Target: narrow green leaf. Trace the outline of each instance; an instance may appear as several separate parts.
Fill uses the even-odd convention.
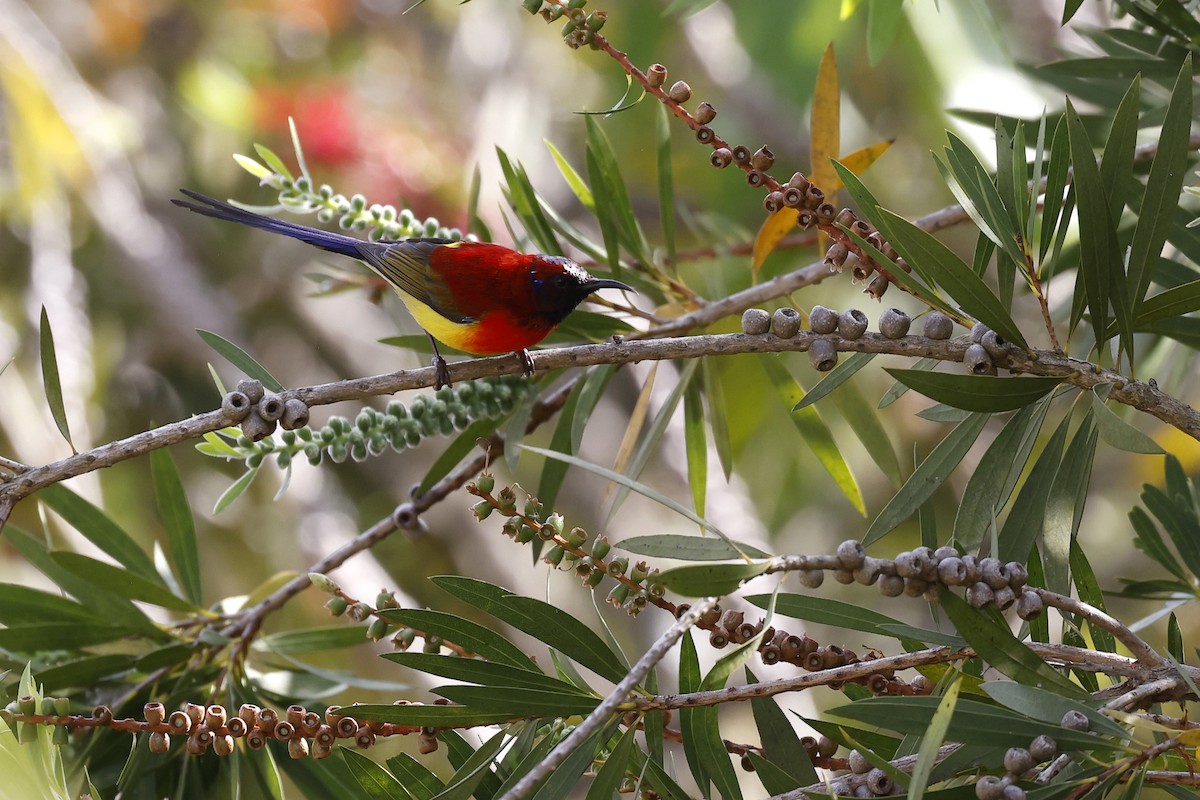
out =
[[[475,654],[483,656],[490,661],[536,672],[538,668],[525,652],[496,631],[491,628],[449,613],[427,609],[381,609],[378,613],[380,617],[396,625],[416,628],[427,633],[434,634],[453,642]]]
[[[1047,499],[1059,468],[1070,422],[1069,415],[1062,420],[1036,460],[1030,474],[1026,479],[998,536],[998,557],[1003,561],[1027,561],[1044,519]]]
[[[259,468],[255,467],[247,470],[232,484],[223,492],[214,505],[213,514],[218,514],[230,506],[245,492],[259,472]]]
[[[897,381],[896,381],[881,398],[876,408],[882,409],[887,407],[909,391],[908,387]],[[941,360],[930,358],[923,358],[917,360],[910,369],[917,370],[929,371],[934,369],[941,364]]]
[[[666,106],[659,104],[656,120],[657,164],[659,210],[666,252],[667,263],[671,269],[675,269],[676,253],[676,210],[671,159],[671,120]]]
[[[461,462],[470,453],[478,447],[478,440],[489,436],[497,429],[500,419],[477,419],[458,434],[452,442],[444,448],[438,457],[427,471],[416,491],[417,495],[424,494]],[[530,396],[522,400],[522,404],[531,397],[536,397],[536,392],[530,392]]]
[[[1050,402],[1048,398],[1022,409],[1011,418],[986,451],[964,488],[954,525],[954,539],[969,552],[979,547],[985,534],[996,522],[999,512],[1008,501],[1029,457],[1047,413]]]
[[[935,632],[909,628],[896,619],[856,604],[811,595],[781,594],[776,599],[775,612],[779,615],[890,638],[900,638],[896,631],[903,628],[908,630],[902,636],[923,641],[934,641],[925,637]],[[764,609],[768,607],[772,595],[761,594],[744,597],[746,601]]]
[[[703,719],[698,713],[699,707],[686,707],[679,710],[680,724],[684,754],[692,776],[704,797],[710,797],[711,783],[701,745]],[[684,693],[693,693],[700,690],[702,677],[692,631],[688,631],[681,639],[678,671],[679,692]]]
[[[701,369],[709,423],[715,449],[726,481],[730,478],[732,470],[732,449],[726,412],[726,404],[723,386],[719,378],[717,362],[710,358],[702,358]]]
[[[77,452],[72,441],[65,409],[53,335],[44,305],[41,310],[40,325],[40,356],[44,390],[51,413],[58,429],[70,446],[73,454]]]
[[[1181,497],[1169,498],[1162,490],[1145,484],[1141,497],[1142,502],[1161,524],[1178,551],[1181,558],[1193,575],[1200,575],[1200,522],[1190,500]]]
[[[561,454],[573,453],[573,431],[581,400],[581,389],[586,384],[576,384],[561,411],[551,438],[550,449]],[[537,496],[546,508],[553,508],[570,464],[569,460],[551,457],[543,466],[538,486]]]
[[[627,728],[615,747],[610,751],[602,766],[597,771],[586,796],[585,800],[612,800],[626,774],[633,750],[637,728],[631,725]]]
[[[1185,662],[1186,657],[1183,640],[1182,632],[1176,615],[1172,612],[1169,616],[1168,620],[1167,639],[1167,652],[1174,660],[1181,664]]]
[[[1174,212],[1186,175],[1193,100],[1192,60],[1189,54],[1179,72],[1172,92],[1158,141],[1158,148],[1150,169],[1130,249],[1128,282],[1134,312],[1137,313],[1148,288],[1159,255],[1170,230]]]
[[[346,765],[362,793],[361,796],[373,800],[412,800],[413,796],[407,792],[402,784],[386,770],[366,756],[354,750],[344,747],[338,747]]]
[[[496,733],[476,750],[448,781],[444,789],[435,796],[432,800],[467,800],[486,777],[492,774],[489,768],[498,753],[507,740],[506,734],[502,731]]]
[[[587,138],[587,150],[594,158],[599,171],[592,179],[593,190],[596,194],[597,210],[606,202],[615,221],[626,249],[642,263],[652,263],[649,247],[639,226],[620,171],[620,163],[600,123],[590,115],[586,118]],[[606,188],[607,197],[602,196],[600,189],[601,184]]]
[[[405,788],[413,796],[414,800],[430,800],[444,788],[445,784],[430,770],[406,752],[387,760],[387,765],[391,772],[398,777]]]
[[[571,429],[570,452],[574,453],[579,451],[587,424],[592,418],[592,414],[616,370],[616,365],[607,364],[596,366],[590,369],[582,383]]]
[[[348,706],[343,706],[340,711],[361,721],[366,720],[410,726],[455,727],[469,727],[491,725],[512,720],[517,715],[507,712],[490,712],[450,705],[408,705],[402,706],[390,704],[355,704]]]
[[[800,402],[793,410],[798,410],[814,403],[828,395],[873,360],[876,354],[872,353],[855,353],[840,363],[808,391]]]
[[[1070,591],[1069,576],[1069,560],[1070,544],[1078,532],[1088,488],[1097,440],[1097,431],[1090,411],[1084,418],[1066,450],[1048,496],[1043,520],[1041,549],[1046,577],[1046,588],[1061,593]]]
[[[550,140],[543,140],[561,174],[575,196],[586,209],[594,212],[595,204],[592,192],[585,181]]]
[[[59,650],[77,651],[81,648],[105,644],[129,638],[132,632],[127,627],[97,623],[84,625],[79,622],[59,623],[38,622],[33,624],[20,624],[0,629],[0,647],[10,652],[33,655]]]
[[[929,728],[922,738],[917,760],[913,766],[907,795],[910,800],[922,800],[937,760],[939,749],[944,741],[956,708],[962,683],[956,676],[947,686],[930,721]]]
[[[900,27],[904,14],[902,0],[871,0],[868,7],[867,28],[867,46],[869,62],[872,67],[877,66],[890,48]]]
[[[572,787],[576,784],[579,778],[591,764],[601,743],[608,740],[615,725],[611,722],[610,725],[597,731],[570,753],[560,766],[555,769],[534,796],[532,800],[556,800],[570,796]]]
[[[877,541],[913,514],[938,488],[961,461],[982,430],[990,415],[981,413],[975,413],[949,433],[919,465],[900,490],[874,520],[863,540],[864,546]]]
[[[1003,618],[994,612],[981,613],[957,595],[939,585],[939,602],[959,633],[992,668],[1025,685],[1050,689],[1065,697],[1081,699],[1087,697],[1087,693],[1049,666],[1013,636]]]
[[[525,449],[553,460],[557,460],[581,468],[631,489],[680,514],[691,521],[715,533],[728,543],[728,537],[712,524],[701,518],[677,502],[647,486],[606,468],[573,456],[527,445],[522,445]],[[545,498],[539,495],[539,499],[546,503]]]
[[[967,314],[983,322],[1010,341],[1027,350],[1028,345],[1012,317],[986,283],[947,247],[929,233],[919,228],[904,218],[885,209],[879,209],[880,229],[910,265],[930,275]]]
[[[1043,210],[1039,241],[1039,265],[1044,261],[1054,241],[1054,235],[1064,215],[1063,200],[1067,185],[1067,177],[1070,160],[1069,139],[1065,117],[1059,117],[1055,127],[1046,169],[1047,186],[1043,198]]]
[[[573,614],[539,600],[515,595],[507,590],[485,582],[457,576],[438,576],[430,580],[456,596],[555,648],[573,660],[612,681],[619,682],[626,672],[626,666],[601,638]]]
[[[196,329],[197,334],[206,344],[249,377],[261,381],[268,390],[276,392],[283,391],[283,385],[275,378],[255,359],[239,347],[231,342],[215,333],[201,329]]]
[[[38,491],[37,497],[58,514],[72,527],[104,552],[132,571],[144,578],[161,582],[152,560],[134,540],[102,510],[61,484],[53,484]]]
[[[1112,124],[1105,142],[1099,170],[1102,184],[1107,198],[1110,217],[1114,220],[1119,220],[1128,196],[1130,184],[1133,179],[1133,158],[1138,126],[1138,109],[1140,101],[1140,84],[1141,78],[1140,74],[1134,77],[1114,115]]]
[[[996,413],[1015,410],[1031,405],[1049,393],[1061,383],[1061,379],[1054,377],[1007,377],[933,372],[918,370],[885,368],[889,374],[912,389],[932,399],[967,411]]]
[[[657,576],[657,582],[669,589],[684,596],[697,597],[728,594],[733,591],[745,581],[763,573],[767,567],[767,563],[735,564],[693,564],[672,568],[664,571]]]
[[[199,604],[201,595],[200,565],[193,518],[179,474],[167,449],[157,449],[150,453],[151,469],[159,513],[167,532],[166,551],[185,597],[194,604]]]
[[[805,390],[776,358],[767,358],[759,361],[790,411],[790,417],[805,442],[842,493],[860,514],[866,516],[867,511],[861,490],[848,464],[837,446],[832,433],[815,408],[801,406]]]
[[[888,479],[895,488],[902,486],[903,478],[898,459],[887,429],[883,423],[874,405],[867,400],[862,390],[857,384],[847,383],[838,389],[833,407],[842,415],[871,458],[873,462]]]
[[[559,679],[523,668],[477,659],[416,652],[383,653],[383,658],[408,668],[428,674],[481,685],[488,687],[508,687],[529,689],[582,696],[574,686]]]
[[[684,396],[684,432],[688,479],[695,511],[698,516],[703,517],[705,513],[708,466],[708,453],[701,385],[694,381],[689,384]]]
[[[662,438],[666,431],[684,394],[693,383],[699,364],[698,360],[693,359],[681,369],[678,381],[662,404],[649,427],[644,431],[622,474],[636,480],[640,476],[651,456],[658,451]],[[612,518],[629,493],[629,487],[619,486],[616,491],[606,521],[611,522]]]
[[[57,564],[95,586],[105,588],[131,600],[141,601],[179,612],[195,612],[196,606],[174,595],[160,583],[134,574],[120,567],[103,562],[84,555],[67,551],[51,551],[50,556]]]
[[[1159,533],[1157,528],[1143,509],[1136,506],[1128,515],[1135,534],[1134,544],[1136,548],[1151,558],[1181,581],[1187,580],[1186,573],[1175,556],[1166,545]]]
[[[435,688],[438,694],[456,703],[486,712],[506,712],[515,717],[532,716],[559,718],[590,714],[600,702],[600,698],[585,696],[577,692],[558,692],[510,686],[499,687],[483,686],[447,685]]]
[[[1091,731],[1122,741],[1130,737],[1129,731],[1111,719],[1098,709],[1087,703],[1068,698],[1055,691],[1022,684],[1020,682],[996,680],[983,683],[982,688],[986,694],[1005,707],[1042,722],[1057,724],[1068,711],[1076,711],[1083,714],[1089,719]]]
[[[786,715],[772,697],[756,697],[751,699],[752,713],[766,757],[765,761],[783,772],[791,785],[785,788],[774,789],[763,784],[771,793],[777,793],[801,786],[816,783],[818,779],[811,760]],[[747,682],[758,683],[758,678],[746,668]],[[766,778],[760,771],[760,779]]]
[[[256,647],[274,653],[284,655],[293,655],[354,647],[369,642],[364,633],[364,626],[349,626],[345,624],[336,625],[280,632],[260,639],[255,643]]]
[[[1071,575],[1080,599],[1103,612],[1107,613],[1104,593],[1086,556],[1076,537],[1071,543],[1070,560]],[[1098,626],[1088,624],[1096,648],[1104,652],[1117,653],[1115,638],[1112,633]]]
[[[1135,325],[1140,328],[1152,322],[1178,316],[1200,310],[1200,280],[1195,280],[1169,289],[1145,300],[1142,304],[1135,319]]]
[[[1065,0],[1061,21],[1061,25],[1064,26],[1071,20],[1085,0]]]
[[[628,552],[660,558],[668,558],[689,561],[702,561],[727,560],[746,557],[755,558],[768,558],[772,555],[746,543],[734,542],[732,546],[723,540],[678,534],[658,534],[631,537],[615,543],[615,546]]]
[[[109,622],[125,626],[156,639],[161,638],[161,629],[128,599],[106,588],[99,589],[89,582],[81,579],[55,561],[42,540],[34,537],[10,523],[5,528],[5,537],[21,555],[23,559],[43,574],[58,588],[68,593],[87,606],[96,615]]]
[[[562,248],[543,212],[535,191],[524,168],[518,163],[514,164],[503,150],[497,147],[495,152],[506,182],[506,196],[510,205],[524,227],[528,235],[542,252],[552,255],[563,255]]]
[[[1018,244],[1020,225],[1013,222],[1011,215],[986,169],[964,140],[948,132],[947,137],[950,145],[944,152],[945,162],[935,158],[935,164],[947,182],[948,186],[972,219],[1009,259],[1018,264],[1023,262],[1023,254]]]
[[[1115,414],[1093,390],[1091,407],[1100,437],[1107,444],[1117,449],[1128,452],[1146,454],[1161,454],[1165,452],[1152,438],[1138,430]]]
[[[255,143],[254,148],[259,157],[276,173],[290,180],[295,178],[279,156],[266,146]]]
[[[1099,345],[1104,343],[1111,304],[1120,304],[1114,285],[1118,281],[1123,295],[1128,298],[1114,221],[1110,213],[1090,138],[1072,104],[1067,100],[1067,115],[1078,212],[1080,243],[1080,269],[1086,301]],[[1132,332],[1132,312],[1126,306],[1114,315],[1123,337],[1127,340]]]
[[[0,624],[8,626],[23,624],[36,620],[40,622],[67,622],[78,623],[86,621],[97,622],[102,619],[94,611],[67,597],[18,584],[0,583]]]

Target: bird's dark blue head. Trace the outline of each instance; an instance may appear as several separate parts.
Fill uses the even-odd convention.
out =
[[[559,256],[538,255],[533,258],[530,265],[529,278],[535,305],[538,313],[553,324],[558,324],[592,293],[605,288],[614,288],[626,291],[636,291],[631,287],[619,281],[608,279],[596,279],[572,260]]]

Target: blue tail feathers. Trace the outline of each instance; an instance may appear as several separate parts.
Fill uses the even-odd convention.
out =
[[[358,259],[364,258],[361,246],[365,243],[355,238],[302,225],[251,212],[187,189],[180,189],[182,193],[195,202],[173,199],[174,204],[200,214],[222,220],[230,221],[293,238],[325,250]]]

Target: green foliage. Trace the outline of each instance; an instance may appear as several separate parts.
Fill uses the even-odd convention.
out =
[[[810,8],[735,19],[728,52],[747,56],[750,94],[728,99],[717,122],[670,78],[658,85],[620,49],[668,60],[682,12],[709,4],[679,0],[652,26],[637,5],[607,14],[579,1],[528,0],[517,42],[533,41],[539,18],[557,25],[571,50],[589,45],[605,81],[621,73],[626,95],[606,112],[556,92],[551,106],[582,113],[546,150],[496,135],[493,161],[474,169],[463,226],[484,239],[501,223],[518,249],[571,257],[636,287],[641,297],[570,316],[547,343],[604,342],[620,355],[624,337],[713,342],[699,357],[651,368],[616,363],[460,383],[251,442],[235,428],[204,430],[198,452],[245,466],[225,490],[212,486],[212,462],[165,449],[198,431],[129,435],[127,418],[99,433],[100,413],[72,420],[77,438],[120,440],[76,455],[66,412],[80,366],[71,318],[42,310],[31,352],[40,367],[36,390],[74,456],[39,468],[0,458],[0,524],[15,561],[42,574],[37,588],[20,572],[0,583],[0,775],[22,797],[106,796],[303,796],[451,800],[500,798],[534,776],[528,797],[737,798],[791,792],[861,794],[865,781],[889,780],[914,797],[972,797],[975,783],[1014,772],[1004,752],[1051,736],[1066,767],[1011,776],[1012,787],[1039,796],[1131,796],[1193,773],[1177,737],[1195,694],[1194,606],[1200,599],[1200,496],[1196,488],[1194,376],[1200,342],[1200,233],[1189,227],[1195,50],[1200,24],[1180,1],[1116,0],[1127,21],[1080,32],[1098,52],[1023,70],[1066,99],[1035,119],[960,112],[995,138],[978,153],[963,132],[948,132],[929,163],[881,179],[834,164],[852,211],[840,215],[836,184],[800,192],[796,215],[812,217],[827,258],[918,319],[926,309],[948,314],[973,340],[827,332],[726,334],[746,307],[838,298],[808,232],[782,238],[770,261],[749,265],[753,228],[799,180],[788,140],[756,152],[732,140],[795,128],[827,37]],[[234,161],[276,195],[273,207],[376,239],[465,238],[460,228],[315,181],[331,142],[290,123],[294,166],[265,144]],[[275,392],[284,387],[250,352],[317,382],[325,367],[351,370],[319,337],[278,337],[277,328],[304,329],[298,313],[259,326],[230,324],[221,314],[268,315],[253,274],[230,279],[242,304],[187,296],[241,342],[195,327],[212,351]],[[372,130],[370,171],[349,176],[367,190],[449,211],[462,143],[446,119],[437,131],[397,130],[397,141],[429,140],[425,148],[400,147]],[[907,3],[842,3],[838,47],[879,82],[927,63]],[[657,631],[712,595],[722,600],[683,635],[673,671],[656,671],[597,712],[655,634],[628,628],[630,616],[658,617]],[[14,109],[13,173],[24,191],[75,170],[60,152],[53,171],[26,163],[62,134],[19,135],[52,106],[16,80],[0,82]],[[460,63],[404,81],[406,126],[433,109],[487,105],[458,85]],[[281,498],[302,455],[320,492],[259,508],[255,480],[269,458],[285,471]],[[204,360],[155,365],[153,383],[188,411],[213,404],[178,381]],[[819,380],[794,353],[825,340],[847,356]],[[582,51],[528,85],[546,96],[578,81]],[[349,37],[334,54],[374,81],[379,50]],[[393,588],[377,592],[343,563],[370,548]],[[821,719],[801,719],[783,709],[797,690],[818,694]],[[394,736],[442,759],[361,752]],[[962,351],[983,348],[1000,374],[962,374]],[[191,64],[191,107],[214,109],[194,77],[239,74]],[[892,83],[871,89],[871,120],[893,117]],[[31,276],[46,268],[45,237],[30,227]],[[1119,688],[1149,675],[1168,686],[1156,696]],[[753,727],[734,728],[727,706],[749,700]],[[324,278],[321,294],[372,287],[362,280]],[[382,342],[424,353],[426,338],[407,331]],[[170,712],[190,701],[191,722],[154,720],[158,701]],[[496,532],[531,547],[534,562],[510,557]],[[114,464],[99,487],[61,481]],[[324,591],[332,624],[296,595]],[[362,529],[350,544],[325,535],[346,521]],[[1146,556],[1108,558],[1109,536]],[[470,505],[478,528],[434,505]],[[728,71],[709,53],[693,81]],[[94,304],[127,307],[97,280]],[[923,218],[943,188],[958,204]],[[849,71],[846,92],[862,104],[863,76]],[[162,393],[130,380],[117,397]],[[759,345],[758,352],[727,358],[728,342]],[[0,449],[30,441],[0,428]],[[99,730],[68,742],[81,717]],[[358,320],[338,316],[339,333],[359,333]],[[230,125],[249,110],[217,109]],[[1112,563],[1129,576],[1112,592]],[[191,284],[164,266],[179,294]],[[118,464],[146,454],[146,469]],[[1064,26],[1082,4],[1064,3]]]

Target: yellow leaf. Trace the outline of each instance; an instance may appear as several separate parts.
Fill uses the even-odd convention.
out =
[[[1196,746],[1200,745],[1200,729],[1193,729],[1179,733],[1177,737],[1182,744],[1190,746]]]
[[[754,242],[752,254],[752,272],[756,279],[762,265],[781,239],[796,227],[798,218],[798,210],[785,207],[770,215],[764,222],[757,234]]]
[[[842,0],[839,16],[839,21],[843,22],[851,17],[855,13],[861,2],[861,0]]]
[[[627,468],[632,457],[639,437],[650,409],[650,401],[657,372],[657,361],[651,368],[630,417],[629,423],[619,447],[613,466],[613,472],[624,473]],[[607,505],[618,487],[616,483],[609,483],[602,503]]]
[[[838,160],[855,175],[860,175],[891,147],[895,140],[886,140],[856,150]],[[835,192],[843,188],[843,182],[835,175],[827,189],[822,189],[827,192]]]
[[[833,192],[828,188],[837,176],[830,160],[839,156],[840,132],[840,94],[838,74],[833,44],[829,43],[822,57],[815,84],[811,117],[811,128],[812,132],[811,151],[812,164],[810,178],[813,184],[825,191],[828,201],[834,203]]]

